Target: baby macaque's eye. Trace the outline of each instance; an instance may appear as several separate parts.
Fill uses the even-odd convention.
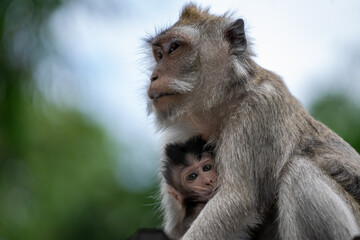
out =
[[[212,167],[210,164],[208,164],[204,166],[203,169],[204,172],[209,171],[213,168]]]
[[[196,173],[192,173],[188,175],[187,179],[190,181],[194,181],[196,179],[197,175]]]

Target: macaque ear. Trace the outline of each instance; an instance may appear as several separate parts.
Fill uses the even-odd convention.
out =
[[[231,47],[233,51],[233,53],[237,54],[245,51],[247,46],[247,42],[246,40],[244,27],[244,23],[243,19],[239,19],[235,21],[226,29],[225,33],[225,37],[230,44]]]
[[[170,186],[168,188],[168,193],[176,200],[182,205],[183,205],[183,200],[182,196],[177,190]]]

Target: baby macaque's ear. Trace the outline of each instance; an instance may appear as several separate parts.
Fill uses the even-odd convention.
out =
[[[170,186],[168,188],[168,193],[176,200],[182,205],[183,205],[183,198],[181,194],[174,188]]]

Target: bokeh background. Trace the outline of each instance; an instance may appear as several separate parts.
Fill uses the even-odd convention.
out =
[[[156,199],[159,137],[154,128],[151,117],[146,116],[144,88],[148,79],[147,65],[143,60],[143,38],[160,28],[169,26],[178,19],[179,12],[186,1],[80,0],[0,0],[0,240],[127,239],[139,228],[159,227],[161,220]],[[220,14],[228,10],[235,11],[235,16],[244,18],[257,55],[256,59],[263,67],[273,70],[282,76],[291,91],[306,107],[314,117],[325,123],[360,152],[360,2],[356,0],[313,0],[296,1],[277,0],[209,1],[196,1],[203,6],[211,6],[211,12]]]

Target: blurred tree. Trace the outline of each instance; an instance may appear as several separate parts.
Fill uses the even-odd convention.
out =
[[[345,93],[338,93],[329,93],[320,98],[314,102],[310,110],[313,116],[318,120],[322,122],[342,137],[360,153],[360,105],[346,97]]]
[[[147,197],[155,191],[151,189],[143,193],[132,193],[120,188],[115,179],[113,170],[117,167],[117,159],[122,153],[98,125],[75,110],[61,108],[46,100],[37,89],[32,74],[34,66],[44,55],[48,54],[44,39],[47,38],[45,25],[53,11],[66,1],[28,0],[0,0],[0,217],[0,239],[55,239],[123,239],[128,237],[140,227],[156,227],[159,223],[159,219],[153,212],[154,199]]]
[[[98,125],[74,109],[62,108],[44,98],[37,89],[32,74],[35,66],[48,52],[49,40],[45,26],[49,17],[59,6],[70,1],[26,0],[0,0],[0,217],[0,239],[34,239],[38,240],[47,239],[61,240],[78,239],[125,239],[141,227],[157,227],[161,219],[153,212],[154,199],[148,197],[155,189],[150,189],[142,193],[133,193],[119,187],[114,177],[114,168],[118,167],[117,160],[123,154]],[[336,131],[359,151],[360,147],[359,118],[359,107],[342,96],[335,95],[322,98],[316,102],[311,110],[314,116]]]

